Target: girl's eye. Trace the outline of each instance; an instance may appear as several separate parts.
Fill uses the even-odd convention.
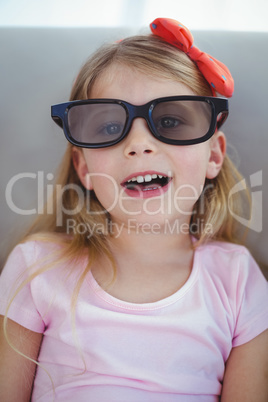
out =
[[[99,131],[100,134],[107,135],[117,135],[122,133],[123,128],[122,124],[118,123],[107,123],[101,127]]]
[[[178,119],[168,116],[161,118],[158,123],[158,128],[169,129],[169,128],[173,128],[177,127],[180,123],[180,121]]]

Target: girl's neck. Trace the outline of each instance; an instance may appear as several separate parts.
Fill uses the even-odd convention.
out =
[[[111,237],[110,244],[113,252],[117,255],[126,255],[128,259],[132,258],[139,257],[140,261],[160,261],[162,260],[167,261],[170,256],[174,255],[178,256],[191,249],[192,249],[192,243],[190,234],[188,232],[184,233],[177,233],[176,230],[172,231],[165,231],[149,230],[147,226],[141,227],[137,227],[132,229],[128,227],[122,226],[120,234],[116,236]]]
[[[111,238],[110,245],[111,249],[116,265],[116,276],[114,281],[112,281],[112,273],[108,268],[107,264],[103,261],[93,268],[93,274],[98,283],[109,293],[116,298],[129,302],[136,303],[148,303],[157,301],[165,298],[174,293],[182,287],[188,279],[191,272],[193,260],[193,250],[190,235],[141,233],[132,232],[124,227],[120,236]]]

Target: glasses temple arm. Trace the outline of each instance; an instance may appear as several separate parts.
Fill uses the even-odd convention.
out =
[[[63,129],[63,123],[62,119],[58,116],[56,116],[51,113],[51,116],[53,120],[59,127]]]
[[[229,112],[227,111],[223,111],[225,112],[222,112],[218,115],[217,120],[217,129],[219,129],[223,124],[226,120],[228,116]]]

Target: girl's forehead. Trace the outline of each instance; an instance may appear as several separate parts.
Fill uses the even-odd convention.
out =
[[[111,86],[115,81],[119,85],[124,85],[130,79],[137,80],[139,75],[144,75],[146,78],[146,74],[139,74],[137,70],[126,65],[115,63],[113,63],[99,74],[93,85],[93,91],[95,92],[99,90],[102,90]]]
[[[133,98],[139,98],[141,93],[148,94],[148,101],[160,97],[178,95],[194,95],[194,92],[186,85],[179,81],[175,81],[174,79],[169,79],[160,75],[143,72],[134,67],[114,63],[101,73],[95,81],[88,95],[91,98],[117,98],[131,102],[134,102]]]

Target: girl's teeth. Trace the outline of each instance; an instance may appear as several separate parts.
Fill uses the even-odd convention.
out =
[[[163,175],[151,174],[153,175],[147,174],[145,176],[141,176],[133,177],[132,179],[128,180],[128,183],[133,182],[141,183],[145,182],[149,182],[153,180],[154,179],[161,178],[159,179],[163,178]]]
[[[152,176],[149,174],[147,174],[147,176],[146,174],[144,178],[145,182],[150,182],[152,180]]]

